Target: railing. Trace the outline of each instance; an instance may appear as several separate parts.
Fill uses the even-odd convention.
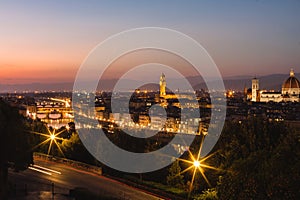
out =
[[[78,169],[93,173],[98,175],[102,175],[102,168],[100,167],[95,166],[87,164],[81,162],[75,161],[69,159],[56,157],[49,155],[44,154],[42,153],[34,152],[33,156],[35,160],[36,159],[47,161],[50,161],[63,164]]]

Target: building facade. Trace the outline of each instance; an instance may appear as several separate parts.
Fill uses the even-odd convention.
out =
[[[287,80],[283,82],[281,92],[270,91],[260,90],[259,87],[259,80],[256,78],[252,79],[252,85],[251,90],[252,88],[251,94],[251,98],[248,95],[248,100],[249,98],[253,102],[300,102],[300,83],[298,79],[295,76],[293,69],[290,71],[290,75]]]
[[[164,74],[162,72],[162,76],[161,74],[159,85],[160,85],[160,97],[164,97],[166,94],[166,79]]]

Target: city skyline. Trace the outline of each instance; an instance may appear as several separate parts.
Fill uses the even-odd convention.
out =
[[[191,0],[187,1],[175,0],[100,0],[74,1],[2,0],[0,4],[0,131],[1,140],[0,173],[0,199],[113,199],[154,200],[163,199],[186,200],[209,199],[216,200],[239,199],[299,199],[300,171],[300,20],[300,1],[264,0]]]
[[[244,75],[251,76],[257,75],[262,76],[270,74],[286,74],[292,67],[296,73],[300,73],[300,60],[298,59],[300,51],[300,38],[299,13],[300,1],[290,1],[286,3],[278,1],[267,2],[263,1],[256,1],[238,2],[234,1],[226,2],[191,1],[187,2],[174,1],[170,2],[122,1],[108,2],[110,1],[68,2],[55,1],[47,2],[30,1],[25,3],[16,1],[3,1],[0,7],[0,23],[2,31],[0,54],[0,84],[17,84],[73,82],[75,78],[76,73],[84,59],[95,46],[110,36],[129,29],[148,26],[163,27],[173,29],[184,33],[193,38],[205,48],[217,65],[223,77]],[[133,64],[128,58],[119,63],[120,66]],[[141,56],[141,61],[146,58]],[[172,59],[168,64],[172,65]]]
[[[143,80],[139,80],[131,79],[130,75],[126,76],[121,79],[117,88],[114,88],[114,86],[116,79],[105,79],[100,82],[98,86],[97,91],[110,91],[114,90],[122,92],[132,92],[136,87],[138,85],[142,86],[142,90],[146,89],[152,91],[158,90],[157,81],[159,81],[159,73],[164,73],[168,75],[167,77],[168,81],[177,92],[178,88],[181,92],[189,92],[188,88],[182,85],[182,79],[175,77],[169,76],[170,74],[165,72],[175,73],[170,70],[162,70],[160,71],[155,71],[154,75],[152,71],[152,77],[144,77],[142,73],[141,78],[142,76]],[[263,90],[277,91],[281,91],[282,82],[286,80],[288,76],[288,72],[281,74],[273,74],[264,76],[260,76],[256,74],[255,76],[239,76],[223,77],[223,80],[226,90],[234,90],[242,92],[245,88],[251,88],[251,79],[256,78],[260,79],[262,82],[261,86]],[[42,83],[36,83],[20,84],[0,84],[0,93],[21,93],[44,92],[50,91],[63,92],[68,92],[72,91],[73,86],[73,82]],[[192,86],[197,90],[206,88],[206,84],[201,77],[194,77],[192,76],[187,78]],[[295,77],[298,78],[300,77],[300,73],[295,73]],[[140,72],[145,68],[142,68],[138,70]],[[214,82],[212,78],[212,83]],[[89,83],[88,81],[85,83]]]

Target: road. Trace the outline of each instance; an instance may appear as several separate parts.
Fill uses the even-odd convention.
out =
[[[70,189],[73,189],[77,187],[84,188],[89,190],[96,194],[107,195],[116,198],[121,199],[144,200],[154,200],[161,199],[155,195],[127,185],[112,179],[103,176],[97,175],[80,170],[61,164],[52,162],[48,162],[40,160],[36,160],[35,163],[39,167],[32,169],[28,169],[22,172],[17,172],[9,171],[9,179],[13,182],[18,183],[17,187],[25,187],[26,182],[28,192],[39,191],[46,191],[48,192],[52,190],[51,184],[54,183],[54,189],[55,193],[60,194],[68,194]],[[35,169],[41,169],[41,171],[47,173],[43,173],[33,170]],[[44,167],[53,171],[43,170],[41,167]]]

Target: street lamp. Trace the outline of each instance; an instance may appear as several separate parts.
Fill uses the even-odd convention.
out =
[[[201,152],[204,139],[205,135],[203,135],[202,138],[200,145],[200,147],[197,153],[197,155],[193,155],[191,151],[188,148],[188,152],[190,157],[189,159],[185,159],[179,158],[179,160],[190,165],[179,174],[182,174],[191,170],[192,172],[192,177],[190,186],[189,191],[189,197],[191,193],[193,188],[194,180],[195,182],[196,173],[199,172],[209,186],[210,186],[210,184],[205,174],[205,169],[218,170],[220,170],[219,169],[209,165],[209,164],[205,162],[208,159],[214,155],[214,153],[207,156],[203,158],[202,156],[201,158]]]
[[[60,153],[64,156],[64,154],[58,142],[59,139],[59,141],[63,141],[66,139],[62,138],[61,138],[58,136],[66,130],[59,131],[61,132],[56,133],[56,129],[53,129],[53,131],[49,130],[48,126],[46,125],[44,126],[47,128],[47,133],[41,133],[32,131],[28,132],[31,133],[39,135],[46,137],[46,139],[40,143],[38,144],[34,147],[32,148],[34,149],[38,147],[47,143],[49,143],[48,151],[48,155],[49,155],[53,144],[56,145]]]
[[[50,137],[51,140],[55,140],[56,138],[57,137],[53,134],[51,134]]]
[[[197,160],[195,160],[193,164],[195,168],[201,167],[200,166],[200,162]]]

